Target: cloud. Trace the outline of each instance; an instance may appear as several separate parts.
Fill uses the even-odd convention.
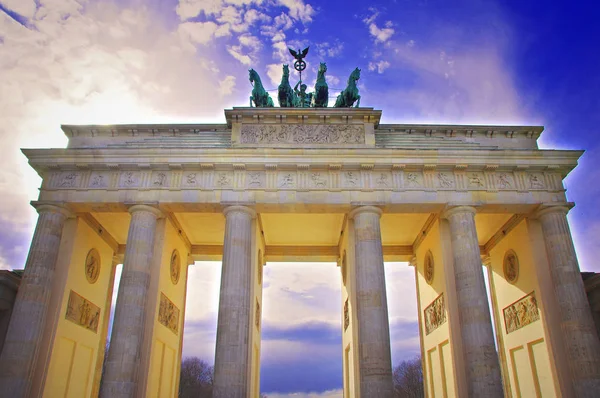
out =
[[[296,20],[300,20],[304,23],[308,23],[312,21],[312,18],[315,13],[314,8],[310,4],[306,4],[303,0],[278,0],[278,4],[279,4],[288,8],[290,17]]]
[[[214,38],[216,33],[219,26],[215,23],[211,21],[206,22],[186,22],[179,25],[178,30],[179,33],[183,39],[187,39],[195,44],[207,44]]]
[[[177,15],[183,20],[194,18],[202,13],[207,16],[218,14],[221,10],[224,2],[221,0],[179,0],[176,10]]]
[[[383,28],[381,28],[374,22],[380,14],[375,8],[369,8],[372,14],[362,20],[368,26],[370,35],[375,39],[375,43],[385,43],[392,37],[395,32],[392,21],[386,21]]]
[[[229,54],[230,54],[236,59],[243,64],[249,66],[252,64],[252,59],[249,55],[245,54],[242,53],[241,46],[227,46],[227,50]]]
[[[7,9],[17,13],[22,16],[26,18],[32,18],[36,11],[36,4],[35,0],[2,0],[0,3],[3,6]]]
[[[267,75],[274,86],[278,86],[280,84],[283,73],[281,64],[271,64],[267,65]]]
[[[224,96],[224,95],[228,95],[232,93],[235,86],[235,82],[236,80],[235,76],[227,75],[223,80],[219,82],[220,94]]]
[[[319,56],[323,58],[327,57],[332,58],[336,57],[341,54],[344,48],[344,44],[338,40],[333,43],[328,42],[316,43],[316,50]]]
[[[371,71],[376,71],[380,74],[382,74],[386,69],[390,67],[391,64],[387,61],[381,60],[377,62],[369,62],[368,69]]]

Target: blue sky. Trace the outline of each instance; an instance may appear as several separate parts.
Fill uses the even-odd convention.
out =
[[[61,123],[224,122],[223,108],[247,106],[250,89],[247,68],[256,68],[268,90],[278,87],[282,62],[291,62],[286,48],[311,45],[304,81],[312,87],[319,61],[327,62],[330,89],[343,88],[350,72],[357,66],[363,70],[360,82],[361,104],[383,110],[382,123],[536,124],[547,128],[538,143],[546,149],[586,149],[579,166],[566,180],[569,199],[578,204],[569,215],[582,270],[599,271],[600,244],[599,165],[600,54],[598,50],[600,7],[592,2],[561,2],[472,0],[458,1],[429,0],[372,2],[292,0],[132,0],[110,1],[76,0],[0,0],[0,195],[0,268],[22,268],[37,216],[27,203],[36,197],[40,181],[18,149],[24,147],[62,147],[67,143],[59,127]],[[339,338],[339,277],[333,265],[275,265],[267,267],[264,312],[263,363],[263,390],[276,397],[300,391],[314,391],[316,396],[338,396],[341,383],[341,354]],[[211,359],[214,354],[215,289],[218,285],[218,264],[198,264],[192,273],[198,290],[187,301],[199,303],[187,312],[185,352]],[[418,352],[412,270],[403,265],[386,265],[394,361],[398,361]],[[301,317],[289,319],[290,308]]]

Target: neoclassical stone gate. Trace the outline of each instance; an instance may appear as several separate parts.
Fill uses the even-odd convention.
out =
[[[258,397],[263,267],[266,261],[337,261],[342,275],[344,392],[347,397],[392,397],[390,341],[383,261],[408,261],[415,268],[423,366],[427,396],[493,397],[508,396],[600,396],[600,345],[589,310],[566,217],[571,207],[561,180],[576,166],[581,151],[539,150],[536,144],[541,127],[380,125],[381,112],[370,108],[340,109],[235,108],[225,111],[227,125],[162,125],[62,126],[70,141],[66,149],[28,149],[23,151],[43,179],[39,199],[32,203],[40,215],[0,361],[0,395],[14,397],[114,397],[177,396],[188,266],[197,260],[223,260],[215,362],[215,397]],[[124,263],[108,356],[104,357],[115,265]],[[487,268],[493,313],[491,318],[481,264]],[[107,368],[100,387],[103,362]]]

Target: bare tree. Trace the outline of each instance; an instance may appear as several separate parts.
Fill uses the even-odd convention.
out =
[[[421,362],[421,358],[417,356],[414,359],[401,362],[393,371],[393,376],[395,388],[395,396],[401,398],[420,398],[424,397],[424,389],[422,369]]]
[[[214,368],[204,361],[197,357],[187,357],[182,362],[180,375],[179,396],[181,398],[212,398],[212,389]]]

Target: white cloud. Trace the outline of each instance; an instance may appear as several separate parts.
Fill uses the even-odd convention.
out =
[[[289,29],[292,28],[293,24],[293,20],[286,14],[282,12],[280,15],[276,16],[274,20],[276,30],[277,29],[279,29],[284,31]]]
[[[214,38],[216,33],[219,26],[215,23],[211,21],[206,22],[186,22],[179,25],[178,30],[179,34],[184,38],[187,39],[196,44],[206,44]]]
[[[281,64],[270,64],[268,65],[267,66],[267,75],[270,79],[271,83],[275,86],[280,84],[283,73]]]
[[[282,62],[287,62],[289,61],[291,56],[290,56],[289,52],[288,47],[284,41],[277,41],[279,42],[274,42],[272,45],[274,51],[273,52],[273,58]]]
[[[267,23],[271,21],[272,19],[271,17],[254,9],[249,9],[244,15],[244,20],[247,24],[252,25],[257,22],[259,21]]]
[[[254,51],[258,51],[262,46],[262,44],[258,38],[249,34],[245,34],[247,35],[241,35],[238,39],[241,46],[247,47]]]
[[[309,4],[305,4],[303,0],[278,0],[279,4],[288,8],[290,17],[296,20],[300,20],[304,23],[308,23],[312,21],[312,18],[315,13],[314,8]]]
[[[392,27],[388,27],[380,28],[373,22],[368,25],[369,27],[369,32],[374,38],[376,43],[384,43],[390,39],[395,32],[395,31]],[[388,26],[387,22],[385,26]]]
[[[252,63],[252,59],[249,55],[245,54],[242,53],[242,51],[241,46],[227,46],[227,50],[230,55],[231,55],[240,62],[245,65],[250,66]]]
[[[235,86],[235,82],[236,80],[235,76],[233,76],[229,75],[219,82],[219,86],[220,90],[219,91],[221,95],[228,95],[232,93]]]
[[[341,54],[344,48],[344,44],[341,42],[336,40],[334,43],[324,42],[316,44],[316,50],[319,56],[323,58],[326,57],[333,58]]]
[[[223,0],[180,0],[176,8],[176,12],[179,16],[181,20],[185,20],[196,17],[201,13],[208,16],[218,14],[223,7]]]
[[[382,74],[386,69],[390,67],[391,64],[387,61],[381,60],[377,62],[369,62],[368,69],[371,71],[376,71],[380,74]]]

